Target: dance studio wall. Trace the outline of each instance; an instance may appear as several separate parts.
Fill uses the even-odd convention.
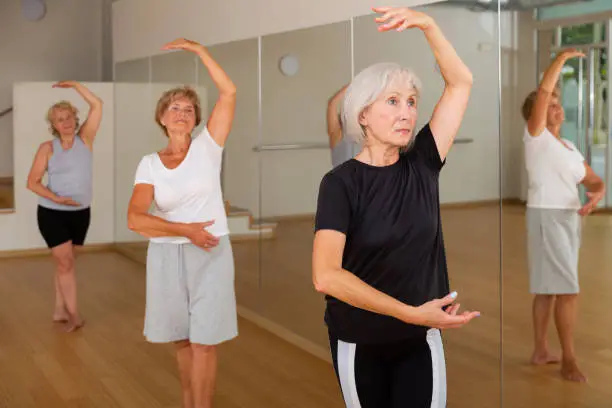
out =
[[[20,250],[46,247],[37,228],[36,212],[38,197],[26,188],[26,180],[34,157],[40,143],[51,138],[44,116],[48,108],[55,102],[62,99],[72,102],[80,110],[80,117],[84,118],[87,111],[87,104],[72,89],[52,89],[52,82],[16,83],[13,90],[14,116],[15,142],[15,211],[11,213],[0,213],[0,250]],[[113,83],[83,83],[104,101],[104,114],[100,129],[96,137],[94,153],[93,173],[94,181],[92,218],[88,240],[89,244],[109,243],[113,242],[114,202],[114,140],[113,136],[114,118],[113,99]]]
[[[191,38],[208,45],[253,38],[258,36],[289,31],[347,20],[354,16],[369,14],[373,6],[389,5],[385,0],[256,0],[211,0],[207,1],[195,0],[121,0],[113,3],[113,49],[115,61],[125,61],[161,53],[160,45],[172,39],[180,37]],[[402,0],[391,5],[417,6],[433,3],[437,0]]]
[[[106,57],[108,65],[112,53],[108,46],[103,46],[103,5],[105,0],[59,0],[47,1],[47,13],[42,20],[34,22],[27,21],[21,16],[20,1],[16,0],[0,1],[0,25],[3,39],[0,43],[0,111],[11,106],[12,100],[12,84],[17,81],[47,81],[65,79],[71,79],[83,81],[102,81],[103,53]],[[0,177],[13,177],[13,140],[12,113],[0,118]],[[41,113],[36,113],[35,117],[42,120]],[[23,184],[23,180],[17,180],[15,184]]]

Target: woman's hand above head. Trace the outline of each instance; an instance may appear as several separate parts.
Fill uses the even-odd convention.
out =
[[[473,81],[471,72],[458,55],[450,42],[446,39],[439,26],[435,23],[434,19],[426,14],[403,7],[374,7],[373,11],[383,15],[376,18],[375,21],[380,24],[378,30],[382,32],[393,30],[398,31],[403,31],[410,28],[419,28],[423,32],[436,60],[445,83],[444,91],[434,110],[430,123],[431,130],[434,137],[441,161],[444,161],[452,145],[461,125],[467,107]]]
[[[464,312],[458,315],[460,304],[452,304],[456,299],[456,293],[452,293],[443,298],[430,301],[416,308],[415,315],[407,320],[407,322],[433,328],[444,329],[458,328],[463,326],[469,322],[474,318],[480,316],[480,312]],[[448,309],[444,310],[445,306]]]
[[[183,38],[180,38],[165,44],[162,48],[162,50],[183,50],[191,52],[198,53],[205,49],[201,44],[194,41]]]
[[[196,53],[206,68],[212,80],[215,84],[218,90],[218,98],[209,117],[207,124],[207,128],[212,138],[219,146],[223,147],[230,132],[232,127],[235,112],[236,100],[236,89],[235,85],[230,78],[217,62],[212,57],[206,48],[197,42],[189,40],[183,38],[179,38],[163,46],[162,50],[171,50],[180,49]]]
[[[566,61],[573,58],[577,58],[586,57],[586,55],[582,52],[576,49],[572,48],[564,50],[558,54],[557,58]]]
[[[75,88],[78,84],[78,82],[74,81],[60,81],[52,85],[53,88]]]
[[[377,13],[382,14],[382,16],[376,18],[375,21],[380,24],[378,28],[379,31],[388,31],[390,30],[403,31],[409,28],[418,28],[424,31],[435,23],[431,17],[421,12],[415,11],[405,7],[374,7],[372,10]]]
[[[56,83],[51,87],[56,88],[73,88],[87,102],[90,108],[87,118],[78,131],[81,138],[90,149],[93,147],[93,143],[99,129],[102,120],[103,110],[103,101],[86,87],[77,81],[61,81]]]

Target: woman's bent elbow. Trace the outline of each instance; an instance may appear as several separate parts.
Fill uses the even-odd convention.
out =
[[[129,228],[131,231],[138,232],[137,223],[135,219],[135,213],[131,212],[128,212],[127,221],[128,230]]]
[[[325,279],[322,272],[320,271],[314,270],[313,273],[313,284],[316,291],[320,293],[327,294],[327,289],[328,285],[327,283],[327,279]]]

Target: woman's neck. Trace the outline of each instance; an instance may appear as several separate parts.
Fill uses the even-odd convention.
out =
[[[381,145],[366,145],[360,153],[355,157],[357,160],[373,166],[379,166],[381,167],[393,164],[399,159],[399,148],[395,146]]]
[[[550,133],[552,133],[556,138],[560,139],[560,135],[561,125],[552,125],[547,127]]]
[[[188,149],[191,143],[191,135],[188,133],[180,133],[178,134],[169,134],[169,140],[167,150],[170,153],[177,153],[182,152]]]
[[[62,133],[59,137],[60,143],[61,144],[63,148],[70,148],[74,142],[75,136],[74,134],[70,134],[62,135]]]

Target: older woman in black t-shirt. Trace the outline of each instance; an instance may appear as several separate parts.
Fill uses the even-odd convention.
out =
[[[417,109],[421,88],[418,78],[409,70],[390,63],[372,65],[355,77],[346,91],[343,108],[343,128],[347,136],[365,146],[358,155],[327,173],[320,184],[313,255],[313,278],[316,289],[327,295],[326,319],[334,365],[347,407],[373,408],[412,407],[446,407],[446,371],[439,329],[461,327],[476,316],[477,312],[457,313],[456,293],[450,294],[440,216],[438,178],[465,112],[472,84],[472,75],[430,16],[404,8],[385,8],[373,9],[383,15],[377,19],[380,31],[416,27],[422,30],[434,53],[446,86],[429,123],[416,133]]]

